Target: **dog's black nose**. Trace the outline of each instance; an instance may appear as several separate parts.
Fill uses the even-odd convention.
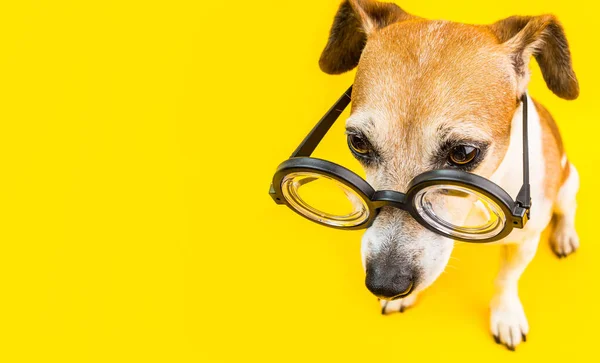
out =
[[[388,300],[392,300],[408,296],[411,292],[414,286],[414,280],[412,274],[400,269],[379,269],[367,268],[366,281],[365,279],[366,286],[373,294],[382,299]]]

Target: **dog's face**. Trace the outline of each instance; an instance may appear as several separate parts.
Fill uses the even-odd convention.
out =
[[[511,18],[490,26],[478,26],[439,21],[429,21],[411,16],[395,5],[368,1],[346,1],[341,6],[332,29],[329,41],[321,59],[321,68],[328,73],[340,73],[358,66],[353,92],[352,113],[346,124],[350,148],[365,169],[368,182],[377,190],[406,191],[411,180],[419,174],[432,169],[455,168],[490,177],[502,161],[510,140],[510,125],[529,78],[528,61],[532,54],[537,57],[549,87],[562,98],[576,98],[579,87],[570,65],[570,55],[562,29],[553,17],[527,18]],[[454,242],[424,228],[405,211],[383,208],[363,237],[362,247],[363,261],[367,272],[366,283],[370,291],[385,299],[401,297],[429,286],[446,267]],[[471,208],[469,204],[453,208]],[[462,216],[469,211],[459,211]]]

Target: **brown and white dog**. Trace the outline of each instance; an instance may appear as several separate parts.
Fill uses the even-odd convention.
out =
[[[459,167],[492,180],[515,198],[522,183],[522,115],[520,98],[526,91],[530,77],[529,64],[532,55],[536,58],[548,87],[559,97],[570,100],[578,97],[579,87],[572,65],[569,47],[562,27],[554,16],[511,17],[490,25],[471,25],[442,21],[431,21],[409,14],[396,5],[368,0],[346,0],[340,6],[320,61],[321,70],[330,74],[340,74],[358,66],[352,96],[352,112],[345,126],[374,157],[368,159],[358,156],[365,169],[368,182],[377,190],[389,189],[404,192],[412,178],[425,171],[437,168]],[[556,221],[551,237],[552,248],[559,257],[565,257],[577,250],[579,243],[574,224],[579,177],[575,168],[568,162],[555,121],[544,107],[528,97],[531,189],[533,206],[529,223],[521,230],[515,230],[502,241],[504,252],[503,264],[496,281],[496,292],[491,304],[491,331],[496,340],[512,350],[526,338],[529,327],[518,293],[518,280],[535,254],[541,233],[554,217]],[[414,303],[418,293],[430,285],[445,268],[453,248],[453,241],[427,230],[401,210],[384,208],[362,238],[362,255],[368,289],[381,299],[383,313],[402,311]],[[464,164],[454,165],[449,145],[477,148],[476,157]],[[408,291],[411,295],[398,299],[392,299]]]

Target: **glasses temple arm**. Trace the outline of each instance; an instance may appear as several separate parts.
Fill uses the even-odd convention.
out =
[[[351,99],[352,85],[348,89],[329,110],[314,127],[292,154],[290,158],[299,157],[306,157],[310,156],[335,122],[348,105]]]
[[[529,178],[529,156],[528,133],[528,97],[526,93],[522,96],[523,112],[523,180],[523,184],[517,196],[516,201],[519,206],[527,210],[531,209],[530,183]]]

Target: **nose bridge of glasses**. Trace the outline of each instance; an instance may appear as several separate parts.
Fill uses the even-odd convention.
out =
[[[407,196],[403,193],[390,190],[376,191],[372,197],[372,201],[375,208],[380,208],[386,206],[394,207],[399,209],[406,210],[409,208],[407,201]]]

